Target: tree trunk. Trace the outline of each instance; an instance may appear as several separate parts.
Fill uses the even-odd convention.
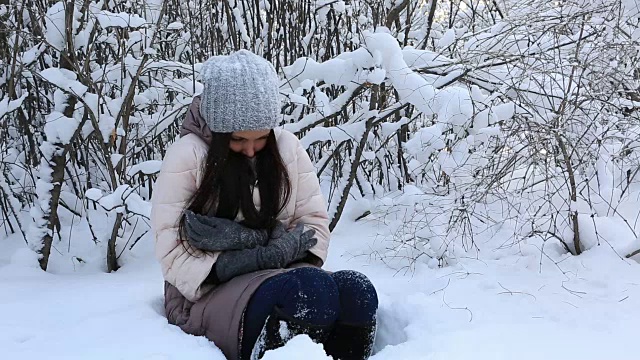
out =
[[[59,229],[60,225],[57,212],[59,203],[61,190],[64,179],[64,174],[68,145],[57,143],[53,144],[56,149],[51,159],[43,159],[43,161],[48,160],[49,164],[52,168],[51,181],[53,185],[51,192],[51,197],[48,208],[48,212],[43,215],[47,223],[47,232],[42,239],[42,247],[38,252],[42,255],[39,261],[40,267],[45,271],[47,270],[49,257],[52,245],[54,229]],[[74,51],[72,25],[74,10],[74,1],[68,1],[65,8],[66,36],[66,51],[61,56],[60,67],[73,72]],[[63,113],[65,117],[72,118],[77,100],[74,96],[69,96],[67,104],[64,109]],[[74,132],[77,136],[78,131]]]
[[[123,213],[118,213],[112,229],[112,233],[110,238],[108,242],[106,263],[107,261],[107,272],[117,271],[119,268],[117,261],[116,242],[118,237],[118,233],[122,223]]]

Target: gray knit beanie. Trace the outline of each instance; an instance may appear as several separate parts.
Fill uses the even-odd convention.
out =
[[[280,114],[279,83],[279,78],[272,64],[263,58],[247,50],[241,50],[228,55],[211,57],[203,65],[201,72],[204,89],[201,96],[200,112],[212,132],[223,133],[230,133],[236,131],[265,130],[275,128]]]

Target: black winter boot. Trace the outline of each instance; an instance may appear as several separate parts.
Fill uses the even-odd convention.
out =
[[[376,331],[376,324],[368,325],[347,324],[338,322],[335,325],[328,338],[324,343],[324,347],[327,354],[331,356],[336,360],[365,360],[369,358],[373,349]]]
[[[331,330],[331,326],[320,326],[307,323],[286,314],[280,308],[275,307],[272,313],[267,319],[266,323],[253,348],[251,359],[258,359],[262,357],[266,351],[275,349],[284,346],[292,337],[302,334],[307,334],[315,343],[323,343],[327,338]]]

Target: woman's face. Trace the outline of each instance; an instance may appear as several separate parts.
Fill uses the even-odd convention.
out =
[[[249,158],[253,158],[257,152],[261,151],[265,147],[271,130],[259,130],[255,131],[238,131],[232,133],[229,147],[233,151],[244,155]]]

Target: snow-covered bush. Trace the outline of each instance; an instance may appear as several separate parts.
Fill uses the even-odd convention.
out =
[[[635,240],[637,211],[630,201],[638,195],[638,86],[637,82],[638,10],[635,0],[563,1],[386,0],[358,1],[239,0],[64,1],[50,2],[39,0],[22,4],[0,5],[0,30],[9,36],[0,41],[0,199],[5,233],[19,233],[40,256],[40,266],[46,270],[52,247],[76,259],[86,248],[111,271],[118,269],[120,259],[148,232],[149,200],[165,147],[176,138],[182,118],[193,96],[200,92],[199,69],[206,58],[246,47],[272,61],[282,76],[282,126],[298,135],[314,160],[329,201],[332,230],[342,218],[348,201],[369,205],[353,218],[369,213],[387,225],[386,240],[413,261],[425,254],[435,266],[455,260],[455,253],[480,251],[476,236],[499,225],[512,229],[514,244],[532,237],[559,242],[568,251],[577,254],[604,239],[598,230],[605,221],[624,226]],[[86,234],[70,243],[72,231]]]
[[[512,241],[507,246],[529,239],[540,241],[542,254],[546,244],[559,244],[564,251],[576,254],[602,243],[610,246],[622,256],[632,257],[638,246],[638,165],[638,56],[638,4],[633,1],[585,1],[545,2],[532,0],[523,2],[502,2],[505,6],[462,6],[453,12],[441,9],[451,24],[434,46],[445,45],[440,54],[452,59],[459,68],[459,78],[443,92],[465,83],[471,90],[472,115],[460,113],[469,126],[461,132],[445,133],[439,130],[440,118],[433,122],[435,127],[420,128],[405,146],[420,173],[417,193],[402,196],[383,205],[379,216],[388,226],[387,237],[391,234],[398,244],[391,249],[395,255],[403,247],[403,256],[414,259],[423,255],[435,266],[455,259],[456,255],[475,256],[480,252],[476,239],[509,227]],[[438,67],[429,65],[423,73],[432,75]],[[454,140],[443,146],[443,139]]]

